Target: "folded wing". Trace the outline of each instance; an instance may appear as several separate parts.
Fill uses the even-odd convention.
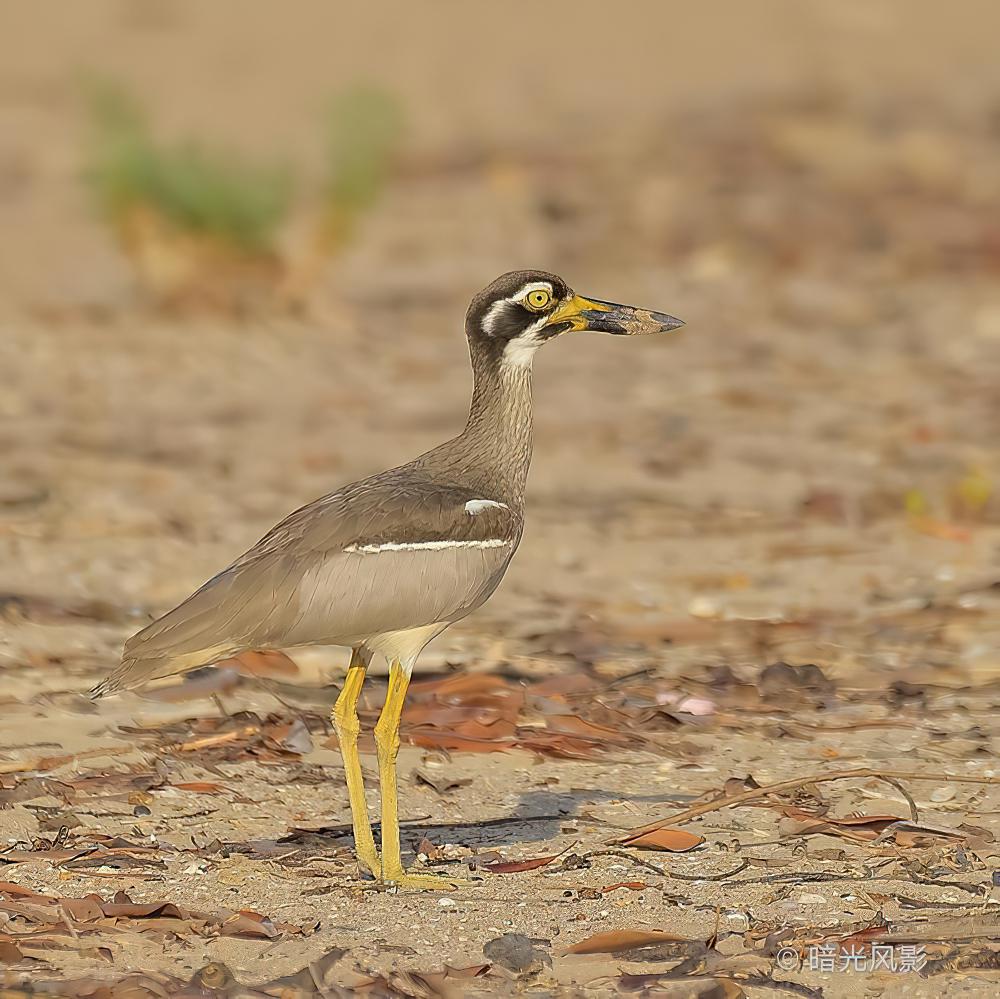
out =
[[[411,474],[404,477],[387,473],[334,492],[292,513],[232,564],[172,610],[127,641],[120,667],[94,690],[94,697],[223,659],[246,649],[281,648],[304,644],[355,645],[374,635],[456,620],[481,604],[499,584],[520,538],[521,518],[504,504],[461,487],[446,487]]]

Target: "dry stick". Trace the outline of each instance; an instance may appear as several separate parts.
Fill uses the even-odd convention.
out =
[[[722,881],[742,871],[751,863],[745,859],[741,861],[740,865],[732,870],[713,875],[700,874],[696,875],[682,874],[657,865],[619,850],[602,850],[600,851],[588,851],[583,855],[584,859],[596,856],[612,856],[628,860],[640,867],[647,869],[665,878],[686,881]]]
[[[124,752],[130,751],[129,747],[120,744],[113,747],[101,747],[76,753],[53,756],[39,757],[26,761],[5,761],[0,764],[0,774],[10,774],[28,771],[47,771],[56,769],[69,763],[74,763],[79,760],[105,755],[118,758]]]
[[[74,941],[79,941],[79,934],[73,924],[65,907],[61,901],[58,903],[58,909],[61,916],[62,920]]]
[[[909,806],[911,815],[911,821],[915,824],[919,824],[920,820],[918,810],[914,800],[908,792],[899,781],[892,777],[884,775],[880,775],[880,779],[897,789],[907,802]]]
[[[189,752],[225,744],[253,735],[259,731],[259,726],[251,724],[219,734],[199,738],[185,742],[177,743],[164,747],[167,751],[172,750],[183,752]]]
[[[879,771],[869,768],[858,768],[792,779],[759,787],[727,797],[722,797],[681,811],[641,827],[630,830],[622,836],[605,841],[611,845],[625,844],[634,839],[668,825],[687,822],[694,818],[710,812],[740,804],[776,793],[795,789],[810,784],[847,779],[866,778],[915,780],[1000,785],[1000,777],[978,777],[936,773],[920,773],[896,771]]]

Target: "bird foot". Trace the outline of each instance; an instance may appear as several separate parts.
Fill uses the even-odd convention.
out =
[[[356,858],[362,872],[366,871],[372,875],[376,880],[380,880],[381,862],[379,855],[373,845],[370,851],[359,848],[356,852]]]
[[[403,871],[388,873],[384,873],[379,882],[387,887],[408,890],[432,890],[443,891],[474,884],[466,879],[428,874],[411,873]]]

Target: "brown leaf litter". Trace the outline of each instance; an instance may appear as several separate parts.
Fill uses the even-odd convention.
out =
[[[337,966],[347,951],[335,947],[296,972],[256,984],[241,981],[224,963],[211,961],[185,980],[169,974],[146,972],[129,974],[116,980],[95,977],[67,978],[46,980],[35,974],[20,986],[0,986],[0,999],[28,999],[38,996],[48,999],[345,999],[352,996],[371,996],[377,999],[451,999],[460,993],[461,983],[489,975],[490,963],[455,968],[445,964],[440,971],[405,970],[388,976],[359,977],[349,988],[336,983]],[[0,942],[0,962],[6,957],[15,958],[7,964],[23,963],[24,957]]]
[[[765,786],[758,785],[733,794],[723,793],[702,804],[695,805],[662,819],[647,824],[608,841],[614,843],[629,844],[639,837],[657,831],[669,823],[681,823],[714,811],[750,802],[773,795],[814,784],[847,779],[868,778],[897,781],[904,780],[968,783],[990,785],[1000,785],[1000,777],[961,775],[933,772],[881,771],[866,767],[849,770],[820,773],[779,782]],[[894,822],[900,821],[898,817],[890,816],[889,820]]]
[[[123,891],[118,891],[109,902],[95,892],[79,898],[48,895],[8,882],[0,882],[0,911],[7,916],[3,939],[26,953],[40,947],[42,951],[55,940],[69,936],[74,941],[87,934],[111,934],[123,930],[162,936],[237,937],[272,940],[287,935],[307,935],[315,930],[316,924],[301,926],[277,921],[252,910],[225,910],[209,913],[168,902],[136,903]]]

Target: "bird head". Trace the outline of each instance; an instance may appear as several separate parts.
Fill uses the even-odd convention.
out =
[[[503,274],[473,298],[467,315],[466,330],[471,343],[490,347],[500,354],[505,363],[523,367],[530,366],[535,349],[559,335],[574,331],[590,331],[615,335],[635,335],[668,332],[684,325],[682,321],[665,314],[581,296],[574,292],[559,276],[543,271],[514,271]]]

